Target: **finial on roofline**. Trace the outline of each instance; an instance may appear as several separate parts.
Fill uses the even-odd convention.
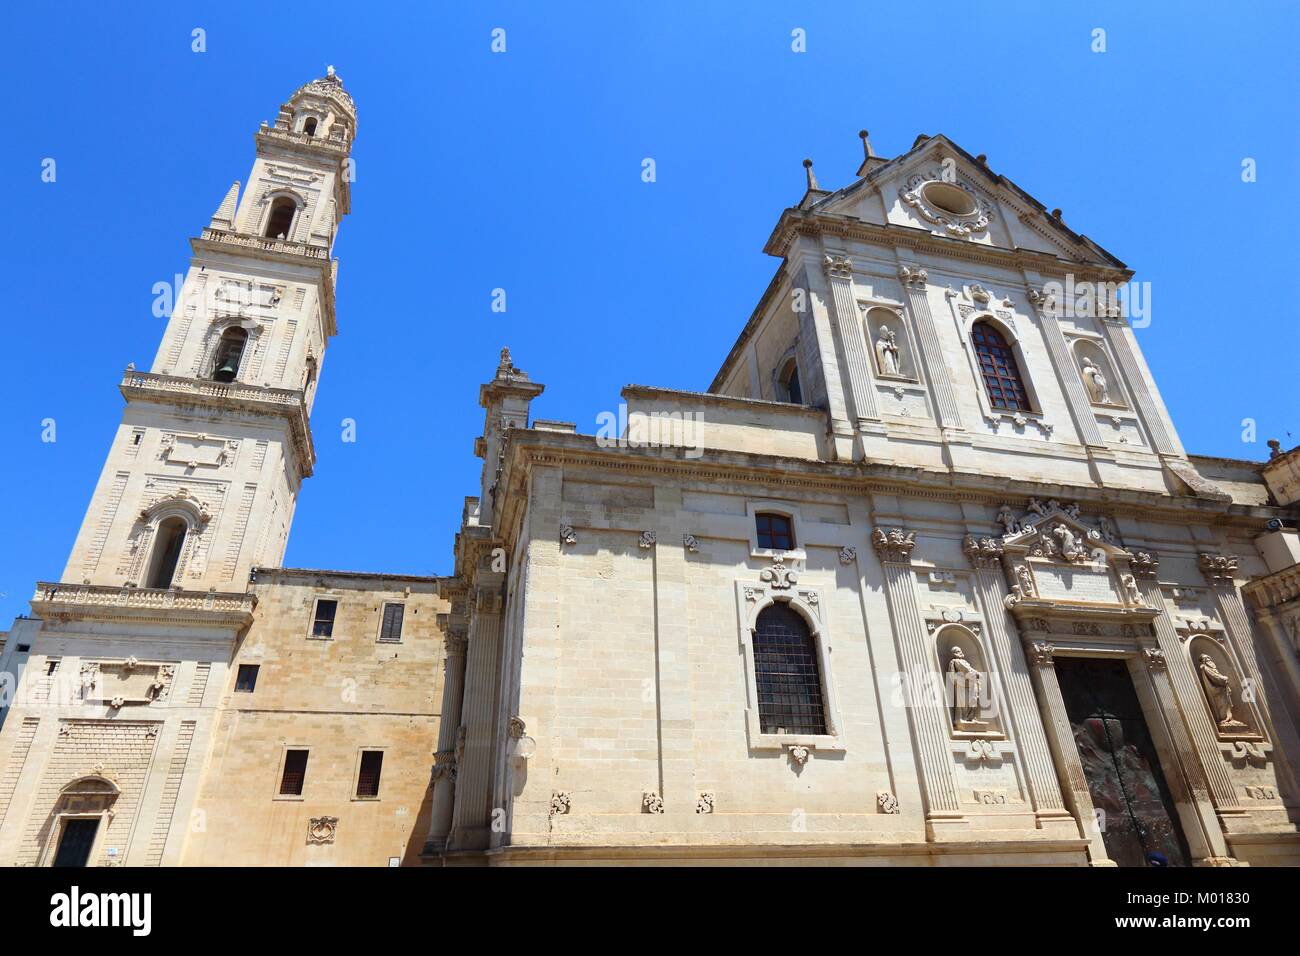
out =
[[[865,159],[872,159],[876,155],[870,143],[868,130],[862,129],[858,133],[863,145]]]
[[[807,189],[811,191],[819,191],[820,189],[813,170],[813,161],[809,158],[803,159],[803,165],[806,171],[807,185]]]

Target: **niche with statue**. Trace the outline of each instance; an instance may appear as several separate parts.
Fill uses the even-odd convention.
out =
[[[1209,636],[1201,635],[1189,642],[1188,651],[1194,673],[1219,738],[1225,740],[1263,740],[1257,714],[1252,698],[1252,688],[1250,682],[1243,681],[1228,649]]]
[[[879,378],[912,381],[917,381],[916,368],[912,348],[902,316],[891,309],[880,307],[866,308],[864,319],[864,327],[872,354],[874,370]]]
[[[943,678],[944,698],[950,712],[953,736],[958,737],[1004,736],[1000,707],[985,653],[977,635],[965,626],[949,625],[939,629],[935,637],[935,644]]]

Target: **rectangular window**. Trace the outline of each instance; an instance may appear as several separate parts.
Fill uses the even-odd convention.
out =
[[[785,551],[794,549],[794,539],[792,523],[789,517],[783,515],[767,513],[758,513],[756,517],[756,523],[757,543],[760,548]]]
[[[402,629],[404,614],[404,605],[397,603],[384,604],[381,629],[379,640],[386,642],[400,642],[402,634]]]
[[[288,750],[286,753],[279,792],[281,796],[302,796],[309,751],[305,750]]]
[[[357,798],[374,798],[378,796],[382,769],[383,751],[362,751],[356,791]]]
[[[51,658],[47,660],[47,676],[55,674],[59,667],[61,659],[59,658]]]
[[[313,620],[312,635],[316,637],[328,638],[332,636],[337,608],[337,600],[318,599]]]
[[[252,693],[254,691],[259,671],[259,665],[241,664],[238,668],[235,689],[236,692]]]

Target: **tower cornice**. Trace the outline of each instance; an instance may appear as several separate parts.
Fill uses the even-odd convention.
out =
[[[222,383],[208,380],[141,372],[128,367],[119,388],[127,401],[143,400],[181,406],[201,406],[282,418],[289,424],[302,478],[310,477],[314,470],[315,456],[304,392],[298,390],[269,387],[240,382]]]
[[[316,268],[320,273],[318,281],[321,292],[321,302],[325,331],[329,337],[338,333],[334,289],[337,270],[337,260],[331,259],[327,247],[227,230],[208,228],[204,229],[201,236],[190,238],[191,247],[196,256],[209,255],[233,255],[246,256],[268,262]]]

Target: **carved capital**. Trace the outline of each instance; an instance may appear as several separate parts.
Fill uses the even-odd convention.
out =
[[[828,255],[824,256],[823,267],[828,277],[839,279],[850,279],[852,274],[852,262],[847,256]]]
[[[905,286],[916,289],[921,289],[925,287],[928,282],[928,273],[925,269],[919,268],[914,269],[903,264],[899,269],[899,276]]]
[[[1233,585],[1238,568],[1238,558],[1232,555],[1209,553],[1200,553],[1199,558],[1200,568],[1207,581],[1213,586]]]
[[[1147,550],[1140,550],[1134,552],[1130,562],[1130,567],[1134,575],[1139,578],[1154,579],[1158,573],[1159,559],[1157,553]]]
[[[1054,645],[1044,641],[1036,641],[1029,644],[1026,648],[1026,654],[1030,663],[1039,666],[1054,666]]]
[[[1151,647],[1143,648],[1143,656],[1147,667],[1153,670],[1161,671],[1166,669],[1167,663],[1164,652],[1158,648]]]
[[[972,535],[967,535],[963,542],[963,550],[975,569],[992,569],[998,566],[1004,554],[1004,546],[1001,540],[994,538],[978,538]]]
[[[910,563],[910,556],[915,545],[915,531],[910,531],[900,528],[887,529],[878,527],[872,532],[872,544],[883,561],[902,563]]]

